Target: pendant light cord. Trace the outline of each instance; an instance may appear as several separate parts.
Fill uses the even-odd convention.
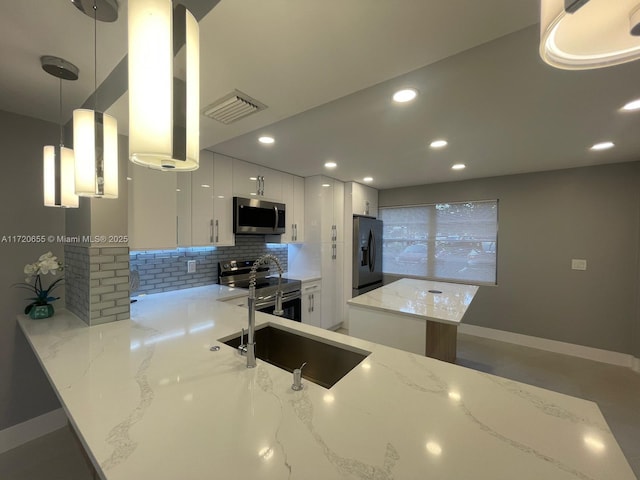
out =
[[[62,79],[60,76],[59,81],[59,114],[60,136],[60,147],[64,146],[63,135],[62,113]]]
[[[98,103],[97,99],[98,95],[97,86],[97,5],[96,0],[94,0],[94,6],[93,4],[94,14],[94,111],[98,111]]]

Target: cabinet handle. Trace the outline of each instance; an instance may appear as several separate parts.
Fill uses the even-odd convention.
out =
[[[218,243],[219,241],[219,222],[217,218],[215,221],[215,242]]]
[[[291,229],[293,230],[291,230],[292,232],[291,237],[291,241],[295,241],[295,224],[292,224]]]
[[[259,185],[259,190],[258,194],[261,196],[264,196],[264,192],[265,180],[264,176],[260,176],[258,177]]]
[[[306,291],[310,290],[314,290],[314,289],[318,288],[318,285],[310,285],[312,286],[305,287],[304,290]]]
[[[310,295],[311,303],[310,311],[312,312],[314,311],[315,303],[315,299],[314,294],[312,294]]]
[[[211,219],[210,222],[210,243],[213,243],[214,240],[213,235],[214,237],[213,228],[213,219]]]
[[[309,302],[308,309],[308,313],[311,313],[312,309],[311,308],[311,300],[312,296],[310,294],[308,297]]]

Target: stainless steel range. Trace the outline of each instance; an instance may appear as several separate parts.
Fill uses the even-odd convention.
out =
[[[255,260],[231,260],[218,263],[218,284],[248,290],[250,272]],[[278,286],[278,276],[270,276],[269,267],[262,265],[257,268],[256,285],[256,311],[272,314],[275,308],[275,296]],[[301,322],[301,280],[281,278],[281,289],[283,293],[283,317],[295,321]]]

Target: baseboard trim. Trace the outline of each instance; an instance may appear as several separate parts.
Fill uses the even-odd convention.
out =
[[[1,454],[28,442],[46,434],[50,433],[67,425],[68,421],[63,409],[60,408],[8,428],[0,430],[0,454]]]
[[[636,372],[640,373],[640,358],[636,357],[633,357],[632,362],[632,364],[631,368]]]
[[[553,340],[494,329],[474,325],[462,324],[458,328],[459,333],[467,334],[506,342],[557,353],[569,355],[614,365],[628,367],[639,373],[640,373],[640,359],[628,354],[579,345]]]

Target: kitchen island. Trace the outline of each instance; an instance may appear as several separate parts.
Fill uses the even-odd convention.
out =
[[[354,298],[348,301],[350,335],[363,339],[453,363],[456,358],[457,328],[478,290],[477,286],[404,278]]]
[[[372,353],[329,390],[305,380],[303,391],[291,390],[292,374],[259,360],[256,368],[246,369],[246,359],[218,340],[246,328],[247,310],[215,300],[226,293],[223,287],[214,285],[141,297],[132,307],[132,319],[90,327],[69,313],[60,312],[50,319],[34,321],[20,314],[18,320],[100,477],[107,480],[244,478],[249,479],[412,479],[423,478],[458,479],[632,480],[636,479],[596,404],[336,333],[258,313],[257,324],[267,322]]]

